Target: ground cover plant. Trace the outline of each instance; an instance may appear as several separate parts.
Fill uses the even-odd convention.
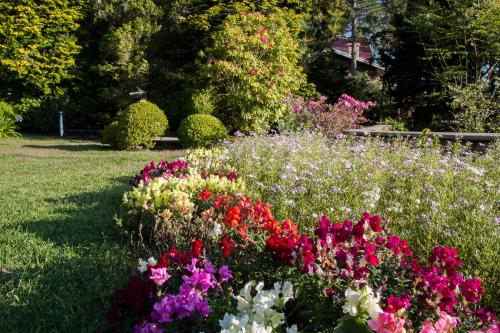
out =
[[[77,141],[25,136],[21,139],[3,139],[0,144],[0,332],[99,332],[108,331],[106,312],[114,286],[123,283],[128,274],[129,247],[116,234],[113,223],[113,215],[118,212],[122,193],[127,189],[130,175],[143,165],[145,160],[182,156],[183,152],[147,151],[126,153],[111,151],[98,143],[90,141]]]
[[[234,164],[229,164],[224,150],[200,150],[189,153],[187,159],[147,165],[131,180],[131,188],[123,196],[124,213],[118,223],[125,229],[142,231],[148,220],[155,222],[146,238],[138,232],[131,233],[148,259],[140,259],[135,271],[124,288],[116,290],[109,316],[110,321],[119,331],[133,328],[134,332],[196,331],[215,332],[401,332],[499,332],[494,309],[479,305],[485,293],[483,281],[462,268],[464,263],[456,248],[435,244],[426,257],[412,251],[411,242],[389,232],[390,222],[365,211],[356,218],[337,221],[329,218],[326,213],[304,217],[297,223],[290,219],[277,219],[273,213],[273,206],[260,198],[260,194],[245,186],[246,178]],[[168,232],[163,234],[162,225],[168,226]],[[227,292],[221,288],[221,284],[227,285]]]
[[[387,221],[389,230],[410,241],[415,252],[425,258],[434,246],[442,245],[459,248],[467,273],[481,276],[490,292],[491,301],[498,304],[498,292],[495,286],[499,284],[498,256],[500,203],[500,149],[498,144],[493,144],[485,154],[473,153],[469,148],[458,145],[434,149],[432,142],[399,140],[388,142],[373,138],[357,140],[345,137],[330,141],[318,135],[306,134],[284,136],[259,136],[234,142],[214,151],[195,151],[187,158],[200,165],[214,163],[231,165],[247,183],[247,188],[251,189],[263,200],[272,204],[274,212],[279,219],[291,218],[301,226],[313,228],[316,220],[323,214],[353,218],[367,210],[384,217]]]

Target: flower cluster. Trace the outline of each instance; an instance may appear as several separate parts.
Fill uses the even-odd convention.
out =
[[[160,245],[166,242],[170,242],[173,238],[184,237],[186,241],[192,241],[187,235],[192,233],[192,228],[198,228],[198,237],[205,233],[199,229],[208,225],[194,222],[208,219],[209,211],[206,203],[208,199],[216,196],[229,195],[235,193],[244,193],[246,189],[244,181],[233,176],[229,177],[214,175],[203,175],[192,170],[189,174],[182,173],[178,176],[158,177],[151,179],[147,182],[142,181],[123,195],[123,206],[126,212],[120,222],[123,228],[137,235],[140,241]],[[143,235],[148,236],[144,241]]]
[[[147,260],[139,259],[138,274],[131,277],[125,289],[116,292],[114,302],[109,314],[110,321],[114,323],[118,320],[120,315],[137,315],[139,322],[134,328],[134,332],[163,332],[162,325],[171,323],[177,319],[182,319],[196,315],[207,317],[212,311],[209,305],[209,299],[210,293],[219,292],[223,283],[232,279],[232,273],[228,266],[221,266],[217,271],[209,259],[201,257],[203,245],[200,240],[195,240],[192,244],[190,254],[184,251],[180,252],[174,247],[168,252],[164,252],[158,262],[153,256]],[[174,288],[180,283],[180,287]],[[175,289],[176,293],[172,293]]]
[[[364,111],[374,106],[375,102],[365,102],[359,101],[352,97],[346,94],[342,94],[335,105],[327,104],[327,96],[320,96],[318,100],[310,100],[306,101],[303,97],[297,97],[285,99],[284,102],[288,107],[290,112],[297,117],[297,123],[298,123],[310,130],[319,130],[324,134],[329,137],[333,136],[343,130],[354,128],[359,124],[367,121],[362,115]]]
[[[161,159],[157,165],[152,160],[149,165],[145,165],[143,169],[135,176],[130,181],[131,186],[136,187],[141,183],[139,182],[148,183],[152,179],[159,177],[167,178],[172,176],[181,178],[188,174],[188,163],[181,159],[177,159],[172,162],[169,162]]]
[[[360,290],[356,291],[349,288],[345,291],[346,302],[343,308],[343,312],[353,317],[359,316],[368,315],[372,320],[378,317],[382,310],[379,304],[381,297],[379,293],[375,295],[372,289],[367,285]]]
[[[308,289],[317,291],[314,297],[326,296],[325,301],[333,313],[344,314],[344,318],[336,318],[329,326],[322,321],[318,327],[338,326],[340,330],[357,325],[363,326],[363,331],[407,333],[482,332],[499,332],[494,310],[479,307],[484,292],[480,279],[461,275],[460,270],[463,264],[456,249],[448,247],[435,247],[426,263],[417,259],[407,241],[395,235],[388,234],[383,218],[364,212],[359,220],[333,221],[326,216],[320,216],[315,228],[301,228],[290,219],[280,220],[275,218],[270,204],[244,195],[245,184],[241,178],[204,174],[192,171],[178,176],[161,176],[139,184],[124,196],[124,202],[129,212],[153,216],[159,224],[151,230],[154,235],[161,234],[163,228],[172,233],[172,238],[163,238],[160,244],[180,246],[191,244],[190,250],[178,251],[174,246],[157,261],[153,258],[139,261],[139,275],[132,278],[124,289],[114,294],[118,305],[110,314],[110,318],[119,317],[124,313],[135,313],[137,332],[161,332],[164,325],[172,325],[190,317],[203,318],[214,312],[220,320],[221,332],[261,332],[284,331],[285,318],[292,318],[297,325],[285,330],[295,333],[299,328],[310,329],[293,307],[307,303]],[[240,288],[241,276],[266,280],[272,273],[260,267],[281,266],[276,271],[300,285],[294,301],[285,308],[285,304],[293,295],[291,283],[277,284],[270,290],[263,290],[263,282],[257,285],[253,294],[253,283],[247,283],[238,296],[238,314],[233,314],[226,308],[210,308],[209,301],[215,296],[220,297],[221,284],[233,278],[233,272],[223,265],[217,271],[212,263],[224,263],[229,261],[236,275],[232,286]],[[204,321],[209,327],[213,320]],[[229,304],[224,298],[221,303]]]
[[[289,281],[285,281],[283,286],[279,283],[275,283],[273,289],[267,290],[263,289],[265,283],[259,282],[255,287],[256,294],[252,296],[252,289],[255,282],[249,282],[240,290],[239,294],[236,298],[238,302],[237,308],[239,313],[236,315],[225,313],[224,318],[219,321],[221,329],[221,333],[243,333],[247,332],[258,333],[270,333],[275,329],[285,323],[285,314],[279,310],[283,310],[287,301],[293,298],[293,286]],[[297,328],[294,324],[292,327],[286,329],[287,333],[297,332]]]

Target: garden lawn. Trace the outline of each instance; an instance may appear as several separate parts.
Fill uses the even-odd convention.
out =
[[[182,155],[183,151],[164,151],[118,152],[109,150],[98,143],[90,141],[77,141],[38,137],[26,137],[21,139],[5,139],[0,142],[0,332],[95,332],[107,330],[106,313],[113,288],[122,286],[129,273],[129,247],[126,240],[117,234],[113,218],[118,211],[123,193],[127,190],[130,178],[150,160],[173,159]]]

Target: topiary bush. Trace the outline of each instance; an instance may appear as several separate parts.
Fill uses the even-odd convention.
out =
[[[118,120],[114,121],[110,124],[101,132],[102,138],[102,143],[107,144],[115,148],[118,147],[119,126]]]
[[[167,118],[161,109],[153,103],[145,100],[142,100],[136,103],[131,104],[119,118],[118,120],[110,124],[102,133],[103,139],[103,143],[109,144],[114,148],[125,150],[131,150],[143,148],[152,148],[154,144],[153,138],[163,135],[168,128],[168,122]]]
[[[214,144],[218,141],[227,138],[227,133],[226,129],[220,120],[213,116],[206,114],[196,114],[186,117],[180,124],[178,131],[178,135],[182,145],[185,147],[206,147]]]

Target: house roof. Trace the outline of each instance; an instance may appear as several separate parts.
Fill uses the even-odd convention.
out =
[[[372,49],[368,41],[368,39],[364,37],[360,37],[355,41],[360,44],[359,51],[359,56],[358,61],[374,67],[380,69],[384,70],[384,68],[375,62],[373,58],[373,54]],[[332,49],[335,53],[344,58],[351,59],[351,52],[349,51],[351,42],[350,39],[344,38],[339,38],[333,42]]]

